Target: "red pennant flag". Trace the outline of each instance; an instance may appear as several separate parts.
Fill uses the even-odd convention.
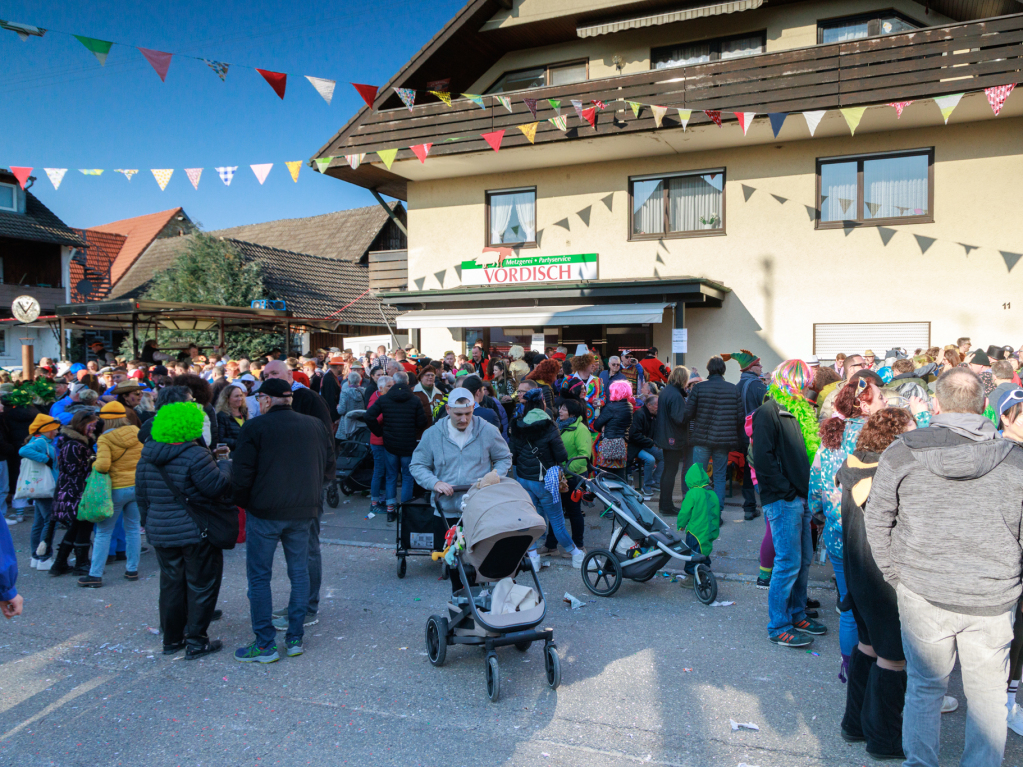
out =
[[[138,49],[155,70],[161,80],[165,82],[165,78],[170,66],[171,60],[173,54],[139,47]]]
[[[998,116],[1007,98],[1015,87],[1015,84],[985,88],[985,93],[995,116]]]
[[[256,70],[268,83],[283,101],[285,93],[287,74],[270,71],[256,68]]]
[[[583,109],[581,112],[582,117],[595,129],[596,119],[596,107],[589,107],[591,108]]]
[[[370,85],[352,83],[353,86],[358,92],[370,109],[372,109],[379,87]]]
[[[721,114],[720,110],[704,110],[706,115],[719,127],[722,127]]]
[[[11,171],[18,181],[22,189],[25,189],[25,185],[32,170],[32,167],[27,167],[9,166]]]
[[[433,143],[427,143],[425,144],[411,146],[410,148],[420,161],[420,162],[424,164]]]
[[[480,134],[488,144],[495,152],[499,151],[505,131],[503,130],[504,129],[488,133]]]

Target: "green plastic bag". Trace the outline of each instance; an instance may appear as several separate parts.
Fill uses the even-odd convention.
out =
[[[95,523],[99,523],[113,516],[112,491],[110,476],[93,470],[88,477],[83,494],[78,507],[77,516],[79,520]]]

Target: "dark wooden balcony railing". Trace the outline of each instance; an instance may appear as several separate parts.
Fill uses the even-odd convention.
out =
[[[514,114],[497,104],[481,109],[468,99],[456,99],[450,108],[439,102],[374,112],[363,108],[318,156],[336,156],[399,147],[398,159],[414,158],[407,146],[432,142],[431,156],[491,150],[479,134],[505,128],[502,149],[529,144],[516,126],[533,121],[521,97],[538,98],[536,143],[656,130],[652,112],[645,108],[636,119],[630,109],[616,118],[611,109],[599,114],[596,130],[576,118],[570,100],[609,102],[622,99],[670,107],[662,126],[678,127],[676,108],[693,109],[690,126],[709,123],[703,109],[721,110],[726,121],[735,111],[788,112],[881,104],[899,100],[911,100],[1023,81],[1023,13],[980,21],[927,28],[910,33],[768,53],[724,61],[625,75],[568,85],[510,93]],[[353,172],[341,157],[330,169],[330,174],[359,185],[375,188],[403,187],[404,180],[378,166],[366,165]],[[565,134],[546,120],[556,115],[546,98],[561,99],[561,113],[569,115],[570,128]]]
[[[368,252],[369,287],[372,292],[377,294],[394,290],[406,290],[408,283],[408,259],[406,250],[391,250],[389,251],[372,251]]]

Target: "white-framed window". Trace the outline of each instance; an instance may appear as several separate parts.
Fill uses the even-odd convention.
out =
[[[9,211],[17,211],[17,186],[10,184],[0,183],[0,210]]]
[[[536,187],[488,191],[486,195],[487,222],[486,233],[486,245],[491,246],[513,244],[520,247],[536,246]]]
[[[665,238],[713,234],[724,234],[724,195],[725,169],[720,169],[635,177],[629,178],[630,205],[630,240]]]

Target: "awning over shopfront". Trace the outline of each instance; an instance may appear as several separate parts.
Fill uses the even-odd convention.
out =
[[[585,38],[646,27],[668,24],[716,15],[726,14],[756,9],[763,5],[764,0],[733,0],[733,1],[671,11],[658,14],[605,22],[577,27],[578,38]]]
[[[627,325],[654,324],[662,321],[665,308],[673,305],[669,303],[644,303],[640,304],[599,304],[564,306],[545,306],[498,308],[478,308],[425,310],[411,311],[397,316],[398,329],[419,328],[445,328],[547,326],[564,325],[603,325],[613,319],[615,323]]]

